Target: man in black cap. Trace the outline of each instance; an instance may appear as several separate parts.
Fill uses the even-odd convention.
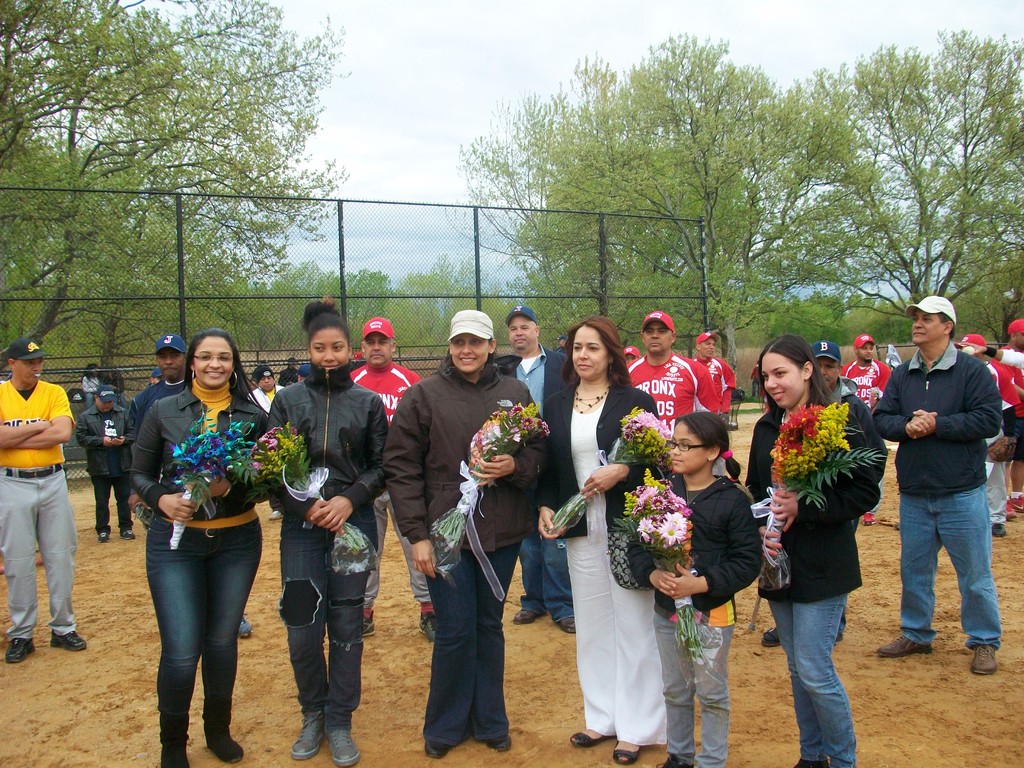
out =
[[[4,656],[7,663],[19,663],[35,650],[33,636],[38,614],[35,556],[37,544],[43,561],[50,598],[51,623],[51,646],[72,651],[84,650],[87,642],[78,635],[71,603],[77,535],[64,472],[63,445],[70,440],[75,424],[67,395],[60,386],[41,381],[44,352],[36,341],[20,337],[6,349],[13,377],[0,388],[0,550],[4,553],[11,627],[7,632],[10,643]]]
[[[118,394],[110,385],[101,385],[94,397],[94,403],[81,414],[76,430],[76,441],[86,450],[87,470],[94,488],[96,508],[96,531],[100,544],[109,542],[111,530],[109,524],[110,512],[109,508],[110,492],[114,490],[120,538],[124,540],[135,540],[129,498],[131,491],[130,477],[131,459],[130,442],[126,439],[127,419],[127,410],[117,403]]]
[[[283,369],[278,377],[278,385],[283,388],[298,381],[298,361],[293,357],[289,357],[285,368]]]

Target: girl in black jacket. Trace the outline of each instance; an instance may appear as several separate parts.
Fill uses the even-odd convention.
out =
[[[353,712],[360,703],[363,605],[369,571],[344,575],[335,572],[330,564],[335,536],[347,522],[362,531],[371,542],[376,541],[376,523],[372,502],[383,486],[382,455],[388,427],[383,404],[375,392],[352,384],[349,362],[351,350],[348,330],[330,298],[307,305],[302,324],[308,335],[312,375],[299,384],[280,390],[272,402],[269,420],[271,428],[289,423],[306,439],[311,468],[326,467],[330,474],[318,498],[300,501],[284,490],[281,494],[284,510],[281,535],[282,596],[279,610],[287,628],[289,651],[303,715],[303,727],[290,753],[294,760],[313,758],[325,738],[329,739],[334,765],[354,765],[361,756],[351,734]],[[327,631],[329,662],[325,662],[323,644]]]
[[[786,589],[760,592],[768,599],[789,667],[801,752],[799,768],[851,768],[856,765],[856,741],[849,699],[834,667],[832,652],[849,592],[862,585],[853,522],[880,500],[879,483],[884,457],[876,465],[857,468],[821,488],[826,502],[820,507],[798,499],[796,492],[783,489],[775,491],[771,512],[783,527],[781,536],[761,529],[766,548],[787,551],[791,566],[791,583]],[[754,426],[746,485],[756,499],[765,499],[773,486],[771,450],[785,420],[802,406],[830,404],[836,400],[818,369],[811,348],[803,338],[789,333],[768,343],[758,360],[768,412]],[[865,434],[851,411],[846,435],[851,448],[866,447]]]
[[[736,480],[741,469],[729,449],[729,434],[723,421],[715,414],[703,412],[684,415],[676,421],[671,448],[674,493],[685,498],[692,511],[692,572],[679,566],[677,574],[656,567],[653,557],[637,540],[630,543],[630,565],[638,581],[648,581],[656,588],[654,624],[661,661],[667,717],[668,757],[665,768],[692,768],[695,760],[695,696],[700,700],[702,730],[700,764],[704,768],[720,768],[726,765],[730,709],[728,682],[728,654],[735,625],[735,593],[747,587],[757,576],[760,565],[760,540],[752,521],[749,495],[741,485],[713,473],[721,458],[729,475]],[[691,596],[695,607],[707,620],[703,663],[692,662],[679,648],[674,620],[676,598]]]

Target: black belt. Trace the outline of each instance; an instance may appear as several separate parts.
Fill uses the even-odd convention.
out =
[[[63,470],[63,464],[56,464],[47,467],[28,469],[4,468],[4,474],[8,477],[27,479],[37,479],[47,477]]]

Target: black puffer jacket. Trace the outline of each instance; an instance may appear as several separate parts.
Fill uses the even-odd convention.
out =
[[[179,394],[159,400],[152,405],[138,430],[133,448],[132,485],[148,506],[157,512],[159,497],[168,494],[180,493],[182,489],[174,482],[173,451],[203,414],[204,406],[189,388]],[[218,431],[225,431],[232,422],[251,425],[248,434],[248,439],[255,440],[267,430],[267,415],[253,400],[234,395],[229,409],[218,414]],[[253,507],[253,501],[248,499],[249,487],[235,482],[227,495],[214,499],[217,517],[232,517]]]
[[[355,510],[366,507],[383,489],[382,453],[388,430],[386,414],[379,396],[371,390],[352,384],[349,365],[327,371],[314,365],[312,375],[300,383],[281,389],[272,400],[269,422],[270,428],[291,424],[306,440],[311,468],[326,467],[330,473],[321,494],[325,500],[341,494],[350,500]],[[298,501],[285,491],[280,494],[286,513],[303,519],[315,500]]]
[[[708,581],[709,592],[692,596],[695,609],[705,613],[734,599],[735,593],[749,586],[759,574],[761,560],[761,541],[757,530],[753,525],[749,498],[736,484],[725,478],[719,478],[691,501],[693,533],[691,549],[694,570]],[[639,583],[650,585],[649,577],[656,567],[653,557],[638,540],[631,540],[628,552],[630,566]],[[659,591],[655,591],[656,606],[665,616],[676,612],[673,599]],[[686,490],[682,477],[673,476],[673,491],[685,499]]]

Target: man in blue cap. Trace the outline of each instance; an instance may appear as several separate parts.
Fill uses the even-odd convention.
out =
[[[575,624],[565,545],[565,540],[541,540],[535,525],[530,535],[522,542],[520,556],[524,594],[521,600],[521,608],[512,619],[515,624],[529,624],[547,612],[559,628],[568,633],[575,633]],[[505,320],[514,355],[501,365],[510,369],[514,366],[516,377],[527,385],[534,400],[542,410],[544,400],[565,387],[560,374],[566,357],[561,350],[549,350],[540,345],[540,328],[535,313],[530,307],[520,304],[511,308]]]
[[[132,400],[128,410],[128,434],[129,442],[133,442],[137,431],[150,407],[158,400],[181,393],[184,388],[185,359],[186,345],[182,337],[174,334],[168,334],[156,339],[155,352],[158,367],[162,375],[161,380],[145,389]],[[133,495],[133,504],[138,501],[137,497]]]

